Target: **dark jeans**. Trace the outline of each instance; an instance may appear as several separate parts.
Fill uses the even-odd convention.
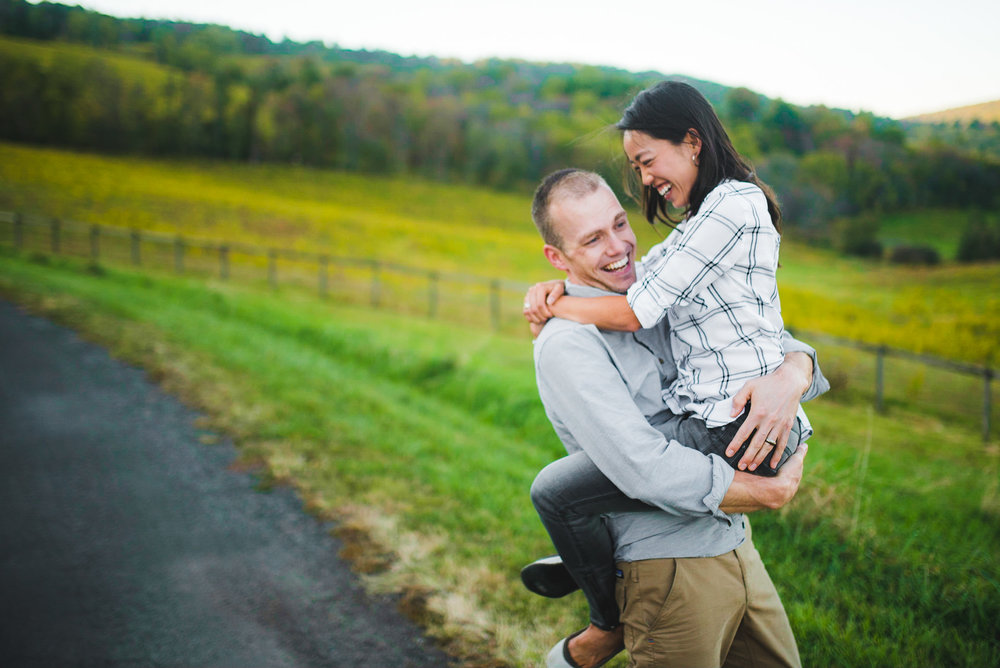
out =
[[[619,612],[615,598],[615,580],[614,545],[604,523],[603,515],[609,513],[648,511],[656,508],[625,495],[597,468],[585,453],[577,452],[554,462],[543,469],[534,480],[531,490],[532,501],[564,564],[587,598],[591,623],[602,629],[611,630],[619,624]],[[715,454],[726,459],[734,469],[750,441],[746,442],[733,457],[725,457],[725,450],[749,412],[749,405],[741,417],[729,424],[711,429],[698,416],[677,416],[656,428],[667,437],[707,454]],[[799,445],[800,427],[797,419],[778,467],[779,469]],[[765,463],[752,473],[773,477],[778,472]]]

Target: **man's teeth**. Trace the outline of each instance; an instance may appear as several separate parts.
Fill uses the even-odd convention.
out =
[[[607,265],[604,268],[604,270],[609,271],[615,271],[619,269],[623,268],[628,265],[628,257],[625,258]]]
[[[665,184],[658,189],[659,194],[664,198],[669,193],[672,187],[670,184]]]

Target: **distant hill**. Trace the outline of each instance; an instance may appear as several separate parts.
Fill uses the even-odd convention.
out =
[[[984,123],[990,123],[994,121],[1000,122],[1000,100],[971,105],[910,117],[903,120],[930,123],[952,123],[956,121],[967,123],[977,120]]]

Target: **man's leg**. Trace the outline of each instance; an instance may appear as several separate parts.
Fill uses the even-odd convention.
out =
[[[763,668],[800,668],[801,662],[793,633],[777,592],[751,539],[748,522],[746,541],[735,551],[744,571],[748,599],[746,612],[736,634],[724,664],[725,668],[737,668],[748,666]]]
[[[717,557],[674,559],[659,559],[618,563],[622,576],[618,582],[616,595],[622,611],[625,645],[631,656],[630,668],[714,668],[721,665],[738,629],[746,607],[746,594],[740,562],[733,551]]]

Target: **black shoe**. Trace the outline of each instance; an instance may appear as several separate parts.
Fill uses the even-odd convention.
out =
[[[539,595],[551,598],[560,598],[580,588],[576,583],[564,565],[560,557],[556,555],[539,559],[525,566],[520,572],[522,581],[527,589]]]

